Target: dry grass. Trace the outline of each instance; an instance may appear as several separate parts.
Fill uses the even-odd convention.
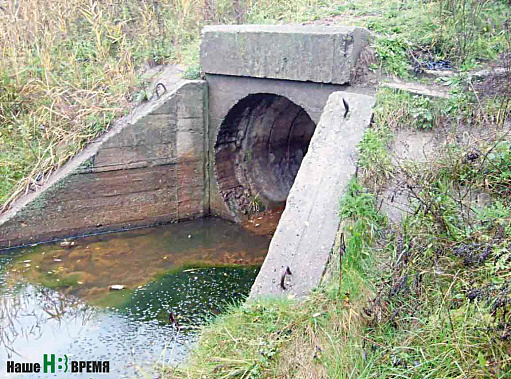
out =
[[[0,41],[0,172],[3,179],[0,185],[0,201],[5,209],[20,195],[41,186],[49,175],[86,144],[107,128],[115,117],[121,114],[130,101],[125,96],[136,82],[132,52],[122,28],[124,24],[113,19],[113,13],[108,12],[108,3],[101,7],[83,0],[74,1],[60,0],[49,2],[38,0],[16,2],[5,2],[0,13],[0,30],[2,34]]]
[[[296,336],[281,350],[281,357],[278,368],[277,377],[282,378],[287,378],[298,377],[306,379],[319,379],[328,378],[327,371],[325,367],[318,363],[318,361],[323,353],[321,346],[324,346],[320,338],[314,329],[308,324],[304,329],[303,334]]]

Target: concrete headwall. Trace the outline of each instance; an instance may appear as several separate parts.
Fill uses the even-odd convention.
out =
[[[213,74],[280,79],[321,83],[345,84],[349,83],[360,53],[369,44],[370,34],[368,30],[360,27],[342,26],[296,25],[218,25],[204,27],[201,49],[201,61],[204,72]]]
[[[201,48],[201,66],[205,73],[209,88],[209,149],[210,207],[212,214],[233,220],[238,220],[249,211],[256,200],[267,206],[279,207],[283,204],[295,177],[313,132],[329,96],[333,92],[346,90],[356,70],[360,54],[370,43],[370,34],[366,29],[355,27],[328,27],[313,25],[219,25],[204,27]]]
[[[0,248],[86,233],[167,222],[202,216],[208,212],[208,194],[205,177],[207,106],[207,86],[205,82],[180,80],[160,98],[145,103],[128,116],[116,123],[110,131],[93,143],[56,173],[42,190],[20,199],[11,210],[0,217]]]
[[[208,135],[209,151],[210,204],[210,213],[231,220],[236,220],[236,216],[226,204],[219,189],[217,178],[215,174],[215,147],[221,125],[228,113],[236,104],[250,95],[257,94],[270,94],[282,96],[305,110],[314,123],[318,123],[327,100],[331,93],[345,89],[345,86],[281,80],[267,79],[206,74],[206,78],[209,88],[209,131]]]

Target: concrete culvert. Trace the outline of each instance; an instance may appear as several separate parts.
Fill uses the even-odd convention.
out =
[[[228,113],[221,125],[215,145],[215,173],[221,195],[229,208],[237,218],[241,215],[263,208],[278,208],[284,205],[303,158],[306,153],[316,125],[304,109],[283,96],[265,93],[260,93],[248,96],[237,103]]]

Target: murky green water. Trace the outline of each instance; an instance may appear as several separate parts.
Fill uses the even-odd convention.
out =
[[[6,361],[27,362],[42,362],[44,354],[66,355],[72,360],[110,360],[110,374],[101,377],[131,377],[145,374],[151,377],[155,362],[176,363],[184,359],[190,346],[195,341],[197,328],[231,304],[242,299],[247,295],[267,252],[270,237],[252,235],[236,225],[217,219],[205,219],[183,223],[74,240],[74,245],[58,243],[13,251],[0,255],[0,377],[6,373]],[[22,377],[48,377],[48,374],[26,374]],[[123,290],[112,290],[110,286],[123,286]],[[73,375],[73,377],[90,377],[94,374]],[[171,321],[172,317],[178,322],[179,328]]]

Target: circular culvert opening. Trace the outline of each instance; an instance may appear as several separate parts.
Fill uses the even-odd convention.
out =
[[[261,93],[250,95],[237,103],[228,113],[220,127],[215,147],[215,173],[221,195],[228,206],[237,216],[266,208],[278,208],[284,205],[303,158],[306,153],[315,128],[315,124],[305,110],[285,97],[272,94]]]

